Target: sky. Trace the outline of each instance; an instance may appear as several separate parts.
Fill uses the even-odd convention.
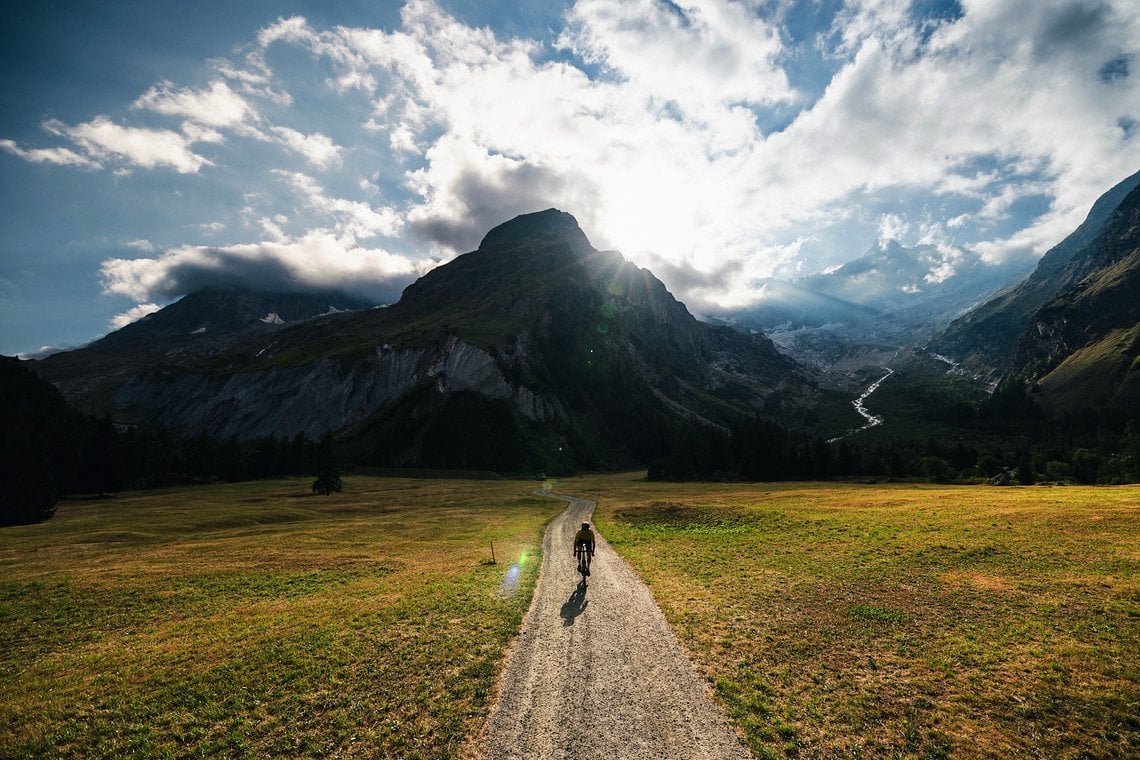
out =
[[[657,274],[694,313],[748,306],[761,297],[763,277],[793,279],[833,269],[885,241],[937,247],[939,277],[970,255],[994,263],[1034,260],[1078,226],[1098,196],[1140,167],[1140,3],[1129,0],[539,0],[275,1],[44,0],[6,9],[0,43],[0,354],[23,355],[81,345],[207,285],[236,284],[274,290],[339,289],[390,304],[415,277],[477,246],[488,229],[519,214],[555,207],[573,214],[596,248],[614,249]]]

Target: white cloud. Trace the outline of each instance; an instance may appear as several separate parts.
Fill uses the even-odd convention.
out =
[[[991,264],[999,264],[1020,259],[1031,259],[1042,254],[1074,230],[1077,224],[1071,226],[1055,223],[1056,216],[1047,214],[1043,222],[1027,226],[1005,239],[985,240],[976,243],[972,246],[984,262]]]
[[[722,154],[738,150],[757,137],[752,113],[734,104],[721,104],[690,129],[673,120],[663,120],[630,83],[592,81],[585,72],[563,63],[535,63],[535,45],[525,41],[500,42],[487,30],[471,30],[426,1],[405,7],[403,34],[340,29],[320,34],[295,21],[264,34],[264,39],[292,39],[346,67],[378,66],[395,80],[375,102],[374,131],[390,130],[390,143],[401,151],[423,156],[426,165],[408,174],[408,187],[423,200],[406,213],[412,230],[455,251],[470,249],[490,226],[519,213],[555,205],[572,211],[599,245],[615,245],[635,256],[653,251],[677,262],[699,245],[706,259],[699,268],[711,271],[727,253],[739,254],[743,241],[732,227],[712,232],[696,223],[693,210],[706,224],[741,207],[727,198],[734,184],[725,180],[734,169]],[[729,87],[727,97],[745,96]],[[755,101],[770,97],[757,92]]]
[[[208,127],[204,127],[191,121],[184,121],[181,126],[182,133],[186,138],[189,143],[202,142],[216,144],[220,144],[225,142],[225,138],[223,134],[217,130]]]
[[[283,221],[278,219],[263,218],[259,220],[259,224],[264,234],[272,241],[278,243],[287,243],[289,238],[280,225],[284,223]]]
[[[428,152],[429,166],[409,175],[409,186],[424,198],[424,202],[409,211],[407,217],[411,229],[420,237],[442,245],[454,252],[473,250],[486,232],[492,227],[519,214],[555,206],[574,210],[579,220],[589,225],[591,209],[596,202],[593,185],[586,177],[560,174],[557,170],[501,155],[493,155],[470,141],[456,136],[449,136],[439,140]]]
[[[0,143],[0,149],[12,154],[32,163],[45,163],[86,168],[99,168],[99,163],[66,148],[46,148],[24,149],[12,140],[2,139]]]
[[[215,80],[204,90],[177,89],[171,82],[165,81],[149,89],[134,102],[133,107],[152,111],[169,116],[181,116],[195,123],[211,127],[230,127],[257,119],[257,114],[251,106],[222,80]]]
[[[136,166],[147,168],[167,166],[180,173],[195,173],[204,166],[213,165],[210,161],[192,151],[190,147],[192,141],[185,136],[171,130],[125,127],[114,123],[104,116],[98,116],[90,121],[76,125],[67,125],[55,120],[47,122],[44,126],[52,133],[72,140],[94,160],[112,156],[123,159]]]
[[[293,98],[287,91],[274,89],[272,73],[257,49],[246,54],[244,67],[223,59],[212,62],[219,75],[236,84],[240,92],[256,97],[281,106],[290,106],[293,102]]]
[[[955,274],[957,270],[954,262],[947,260],[939,263],[924,277],[924,281],[930,284],[940,284],[947,280]]]
[[[326,169],[335,166],[339,166],[342,162],[343,148],[337,145],[328,137],[322,133],[304,134],[294,129],[278,126],[270,127],[271,132],[277,135],[282,145],[301,156],[309,163],[318,169]]]
[[[888,242],[901,240],[909,231],[910,225],[897,214],[884,214],[880,217],[879,228],[878,243],[881,248],[885,248]]]
[[[183,246],[167,250],[158,258],[112,259],[103,262],[101,270],[105,293],[127,296],[139,302],[168,299],[205,286],[235,283],[268,290],[337,289],[372,297],[379,302],[393,301],[405,285],[426,269],[406,257],[379,249],[367,249],[344,244],[344,240],[326,231],[313,231],[296,238],[215,247],[201,246]]]
[[[149,315],[158,311],[161,307],[153,303],[144,303],[135,306],[126,312],[114,316],[110,321],[110,326],[114,329],[119,329],[139,320]]]
[[[846,0],[843,7],[836,15],[828,32],[829,36],[835,39],[834,54],[839,55],[856,53],[861,45],[874,38],[887,39],[907,34],[912,29],[911,0]]]
[[[18,352],[14,355],[21,360],[40,360],[57,353],[73,350],[81,346],[73,345],[60,346],[56,345],[43,345],[33,352]]]
[[[274,24],[261,30],[258,35],[258,44],[264,48],[277,41],[300,42],[313,35],[304,17],[295,16],[287,19],[280,19]]]
[[[127,247],[144,252],[152,252],[157,250],[156,246],[148,240],[142,239],[138,239],[126,243]]]
[[[302,195],[308,207],[332,218],[336,233],[354,240],[372,238],[378,236],[394,236],[399,232],[402,222],[400,215],[392,208],[375,209],[367,203],[334,197],[326,194],[324,189],[314,178],[299,172],[287,172],[275,169],[275,174],[282,177]]]
[[[797,97],[777,59],[784,52],[779,28],[758,16],[750,4],[715,0],[680,0],[668,3],[646,0],[616,3],[599,0],[578,0],[567,13],[571,23],[560,42],[583,59],[605,65],[628,84],[631,91],[664,102],[676,102],[690,118],[701,119],[707,106],[740,103],[760,105],[792,101]]]
[[[1100,4],[1104,18],[1089,20],[1079,46],[1060,46],[1055,25],[1042,18],[1057,10],[1048,4],[990,2],[966,4],[966,15],[953,24],[943,24],[925,43],[913,29],[882,29],[882,17],[894,18],[898,3],[863,3],[880,10],[878,34],[854,34],[859,43],[851,61],[833,78],[823,97],[783,132],[770,138],[756,153],[754,176],[778,176],[787,192],[809,209],[868,190],[927,188],[981,199],[980,219],[997,219],[1019,192],[1000,186],[1029,172],[1040,175],[1047,186],[1025,186],[1025,192],[1046,192],[1054,198],[1053,208],[1034,224],[1045,233],[1037,237],[1046,248],[1074,227],[1097,196],[1140,164],[1140,143],[1124,144],[1110,133],[1120,114],[1140,111],[1140,89],[1128,82],[1111,92],[1096,77],[1097,68],[1118,49],[1121,37],[1140,40],[1136,6]],[[1000,167],[985,173],[966,169],[974,158],[988,157]]]

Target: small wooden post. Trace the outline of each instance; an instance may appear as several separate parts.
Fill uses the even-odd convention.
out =
[[[493,541],[490,542],[492,557],[492,564],[497,564],[494,551]]]

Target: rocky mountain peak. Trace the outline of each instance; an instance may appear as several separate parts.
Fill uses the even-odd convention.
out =
[[[586,236],[572,215],[553,208],[544,211],[520,215],[494,228],[487,233],[479,245],[479,251],[511,249],[521,246],[538,246],[563,245],[575,252],[588,253],[594,250]]]

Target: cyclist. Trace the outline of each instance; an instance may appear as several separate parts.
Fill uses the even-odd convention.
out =
[[[579,561],[580,573],[584,564],[584,576],[590,575],[590,566],[595,548],[595,536],[588,522],[583,522],[581,527],[577,532],[574,538],[574,555]]]

